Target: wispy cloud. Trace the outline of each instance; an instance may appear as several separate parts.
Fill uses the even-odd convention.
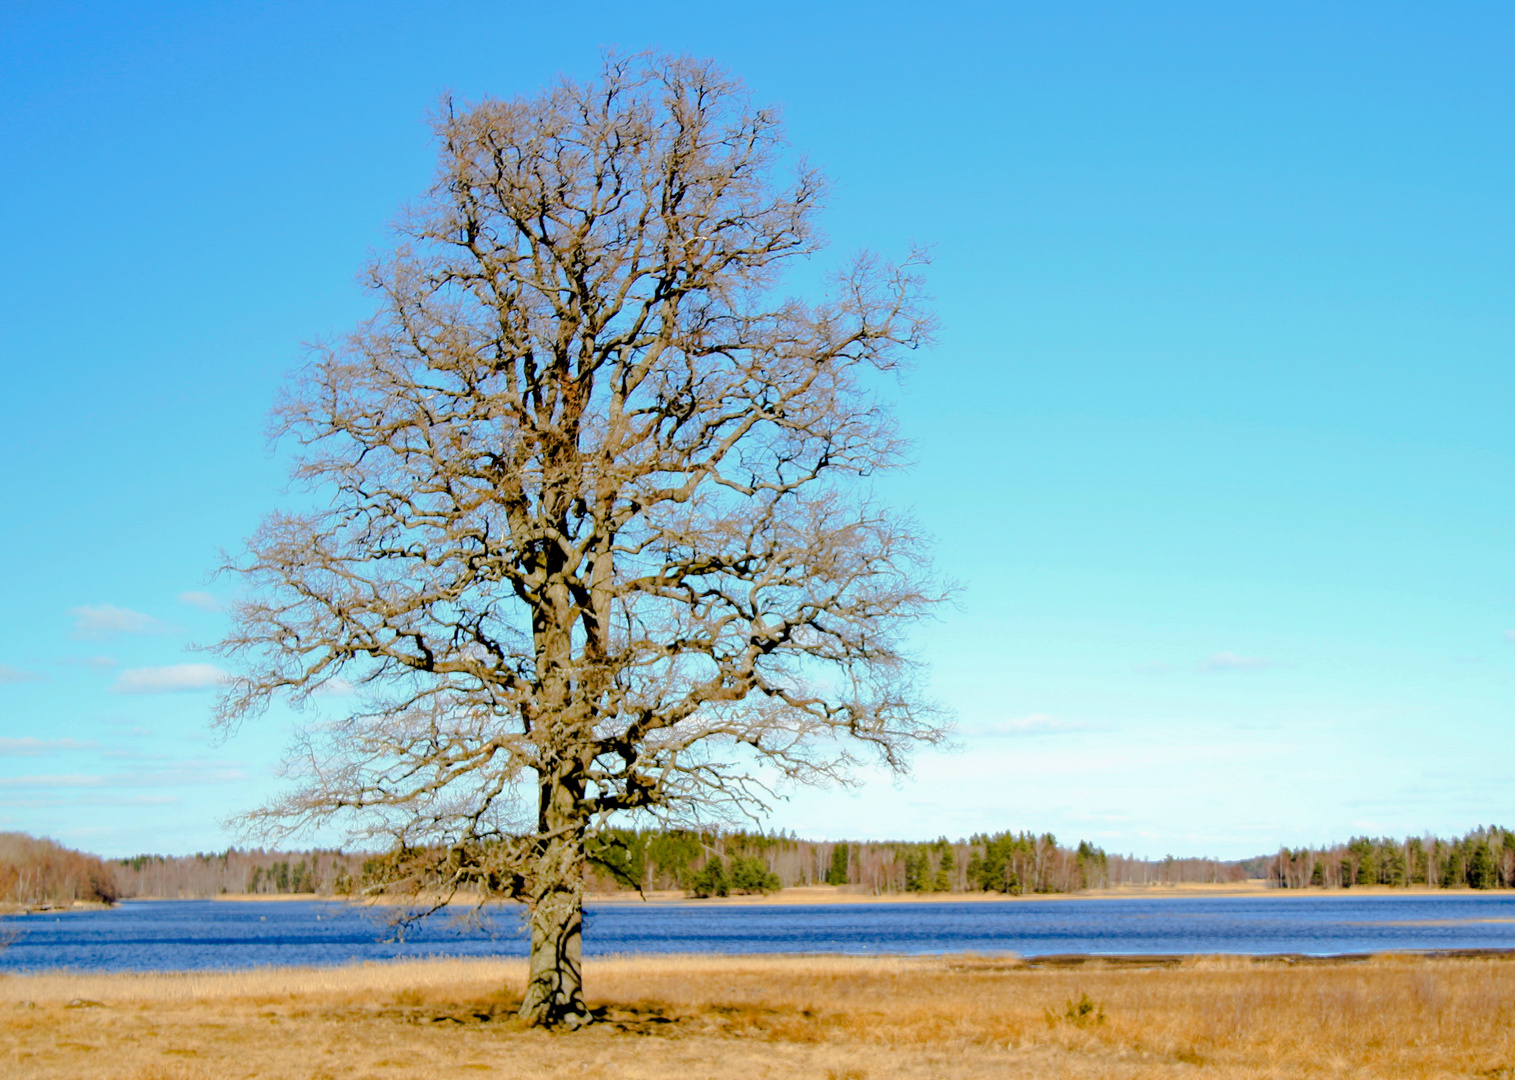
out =
[[[107,760],[126,761],[139,764],[144,763],[155,763],[170,762],[175,760],[173,754],[161,752],[148,752],[126,748],[113,748],[103,752],[102,757]]]
[[[38,673],[23,670],[4,664],[0,664],[0,684],[7,684],[42,681],[43,676]]]
[[[98,775],[82,774],[51,774],[0,778],[0,789],[37,788],[48,788],[52,789],[82,787],[96,787],[104,784],[104,778]]]
[[[0,756],[35,756],[56,751],[95,748],[98,744],[92,741],[82,741],[69,738],[62,738],[54,740],[46,740],[33,737],[21,737],[17,738],[0,738]]]
[[[176,805],[183,801],[177,796],[163,794],[149,795],[98,797],[90,800],[93,805],[109,805],[130,807]]]
[[[322,697],[343,697],[350,696],[356,693],[356,689],[352,683],[342,677],[334,677],[323,684],[313,692],[313,696]]]
[[[0,791],[35,791],[44,790],[56,793],[69,789],[161,789],[184,786],[204,786],[240,782],[249,778],[242,762],[210,759],[188,759],[166,765],[105,774],[94,773],[50,774],[9,777],[0,777]]]
[[[73,790],[61,789],[45,792],[31,792],[18,789],[12,793],[0,784],[0,808],[16,810],[57,810],[67,808],[95,808],[116,807],[137,808],[180,804],[183,800],[179,796],[164,794],[120,795],[107,794],[99,785],[74,786]]]
[[[90,640],[105,640],[122,634],[152,635],[172,632],[174,627],[149,615],[108,604],[79,606],[69,610],[76,620],[73,632],[73,637]]]
[[[1515,641],[1515,628],[1508,629],[1503,632],[1503,637],[1508,640]]]
[[[159,694],[197,691],[213,688],[226,680],[227,674],[213,665],[200,663],[129,669],[123,671],[111,688],[114,692],[124,694]]]
[[[1222,672],[1244,670],[1253,670],[1277,666],[1276,661],[1262,657],[1240,655],[1227,651],[1222,651],[1211,656],[1199,665],[1200,670],[1206,672]]]
[[[54,810],[68,805],[68,801],[56,793],[35,794],[18,793],[12,794],[0,784],[0,808],[11,810]],[[24,825],[21,820],[12,818],[8,823],[19,827]]]
[[[224,609],[224,605],[220,599],[210,593],[202,591],[188,591],[178,594],[178,600],[187,605],[208,612],[218,612]]]
[[[1068,734],[1093,730],[1090,725],[1081,721],[1064,720],[1040,713],[1033,713],[1024,717],[996,722],[978,730],[975,734],[1002,736],[1029,736],[1063,734]]]
[[[150,735],[154,733],[149,729],[139,726],[139,719],[135,717],[118,715],[106,715],[99,718],[103,724],[119,729],[124,728],[130,729],[125,734],[132,735]]]
[[[60,663],[71,666],[91,668],[97,670],[105,670],[113,667],[118,663],[114,657],[106,655],[95,655],[91,656],[70,657],[63,659]]]

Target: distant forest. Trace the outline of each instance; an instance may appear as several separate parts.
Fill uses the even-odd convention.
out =
[[[370,856],[321,849],[291,852],[231,848],[223,852],[180,856],[143,855],[111,862],[121,898],[202,898],[225,894],[266,895],[300,893],[349,894],[360,886],[365,863],[372,861]]]
[[[23,905],[34,908],[66,907],[78,902],[111,903],[118,898],[117,878],[112,869],[100,858],[68,849],[49,840],[32,838],[24,833],[0,833],[0,902]]]
[[[1332,889],[1371,885],[1488,889],[1515,887],[1515,833],[1496,825],[1471,831],[1460,839],[1448,840],[1428,836],[1402,839],[1360,837],[1343,844],[1322,848],[1281,849],[1268,863],[1267,879],[1279,888],[1319,887]]]
[[[1053,835],[1009,832],[930,842],[823,842],[755,832],[609,829],[590,845],[592,860],[587,883],[591,892],[683,890],[697,896],[760,893],[793,886],[835,885],[870,894],[992,891],[1010,894],[1059,893],[1114,886],[1236,881],[1261,876],[1265,858],[1241,862],[1204,859],[1142,860],[1108,853],[1084,841],[1075,847],[1061,846]],[[178,857],[144,856],[113,862],[122,897],[202,897],[223,894],[270,894],[309,892],[344,895],[382,887],[387,859],[325,850],[290,853],[232,849],[222,853]]]
[[[1084,841],[1073,847],[1060,845],[1052,834],[1000,832],[953,841],[943,838],[929,842],[827,842],[802,840],[792,836],[742,832],[709,833],[614,829],[605,831],[592,847],[594,887],[603,892],[619,889],[684,889],[698,895],[767,891],[778,888],[824,884],[842,886],[875,895],[943,892],[1060,893],[1128,884],[1170,884],[1245,880],[1248,876],[1247,864],[1207,859],[1144,860],[1110,854]]]
[[[1149,860],[1111,854],[1087,842],[1065,847],[1051,834],[1003,832],[927,842],[813,841],[761,832],[610,829],[590,845],[593,859],[586,884],[592,892],[681,890],[695,896],[763,893],[786,887],[833,884],[861,894],[950,893],[1057,894],[1097,888],[1261,880],[1274,887],[1336,889],[1372,885],[1486,889],[1515,888],[1515,832],[1490,825],[1457,838],[1358,839],[1322,848],[1281,849],[1276,855],[1236,861],[1172,858]],[[76,901],[111,902],[118,898],[202,898],[225,894],[358,894],[383,887],[386,858],[334,850],[280,851],[230,849],[220,853],[106,860],[18,833],[0,833],[0,902],[36,907],[63,906]]]

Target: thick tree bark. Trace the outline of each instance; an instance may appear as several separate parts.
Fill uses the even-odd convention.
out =
[[[582,997],[582,913],[584,888],[586,820],[580,796],[583,782],[575,776],[545,776],[540,788],[538,853],[529,880],[528,908],[531,943],[527,986],[519,1014],[529,1025],[549,1027],[562,1026],[577,1027],[590,1019]]]
[[[528,1024],[547,1027],[562,1026],[576,1027],[588,1021],[589,1015],[582,996],[581,946],[582,938],[582,872],[575,881],[558,882],[543,895],[535,899],[530,911],[531,949],[527,987],[519,1014]]]

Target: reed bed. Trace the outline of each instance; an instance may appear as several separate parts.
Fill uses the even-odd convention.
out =
[[[1391,957],[1329,963],[1215,957],[1168,963],[1022,963],[1011,958],[643,957],[596,959],[586,966],[586,981],[600,1022],[578,1033],[550,1034],[522,1029],[510,1018],[525,972],[520,961],[456,959],[228,973],[127,975],[43,974],[0,978],[0,1076],[183,1080],[218,1077],[364,1078],[453,1076],[490,1072],[509,1077],[721,1077],[850,1080],[903,1077],[1450,1077],[1515,1080],[1515,959]]]

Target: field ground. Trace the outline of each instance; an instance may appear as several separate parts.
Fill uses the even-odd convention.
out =
[[[317,969],[267,969],[238,973],[125,975],[47,974],[0,976],[0,1076],[184,1080],[239,1077],[326,1078],[452,1077],[491,1073],[504,1077],[880,1080],[884,1078],[1451,1077],[1515,1080],[1515,957],[1386,957],[1338,962],[1196,958],[1170,962],[1021,962],[1007,958],[957,956],[928,958],[756,957],[646,957],[593,960],[586,967],[586,984],[601,1021],[578,1033],[550,1034],[520,1029],[510,1017],[525,970],[520,961],[448,959]]]

